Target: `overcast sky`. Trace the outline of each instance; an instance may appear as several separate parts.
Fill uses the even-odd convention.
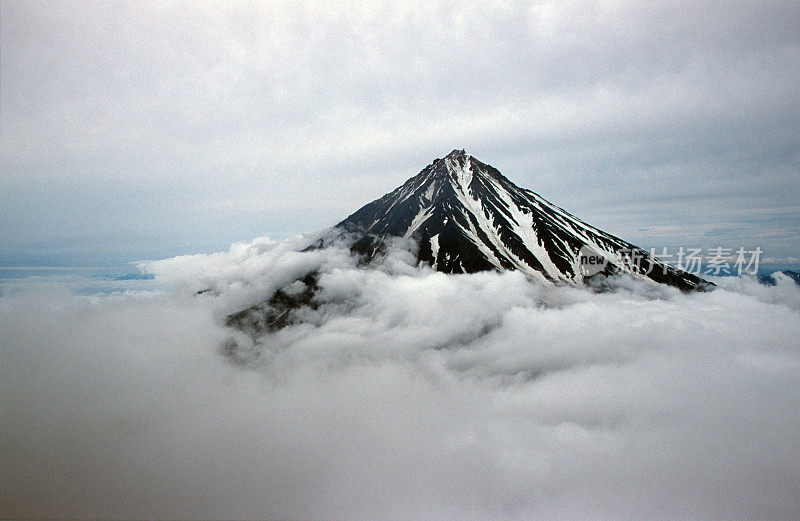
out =
[[[568,5],[529,2],[464,5],[403,2],[397,5],[312,3],[212,5],[151,2],[62,4],[51,1],[1,3],[0,122],[0,264],[101,264],[226,249],[230,243],[265,236],[279,238],[329,227],[455,148],[461,148],[590,223],[646,247],[687,245],[763,247],[766,257],[797,258],[800,229],[800,4],[796,2],[592,3]]]

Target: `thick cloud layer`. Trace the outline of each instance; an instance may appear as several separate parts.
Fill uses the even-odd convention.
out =
[[[719,290],[690,295],[632,280],[621,281],[616,291],[599,294],[576,288],[541,287],[513,272],[450,276],[409,266],[402,252],[388,256],[379,266],[362,269],[340,248],[300,253],[301,239],[286,242],[256,241],[219,254],[181,257],[149,264],[162,290],[79,297],[64,287],[40,285],[0,297],[0,388],[3,398],[0,491],[2,517],[370,519],[788,519],[800,516],[800,288],[786,277],[770,288],[746,279],[721,280]],[[319,273],[318,307],[299,312],[295,325],[255,338],[222,326],[226,314],[258,302],[312,269]]]

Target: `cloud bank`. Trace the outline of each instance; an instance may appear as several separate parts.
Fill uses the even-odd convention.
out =
[[[539,286],[515,272],[450,276],[410,266],[401,252],[386,258],[381,265],[363,270],[340,248],[298,253],[302,239],[279,242],[263,239],[216,254],[179,257],[149,264],[161,288],[92,296],[77,296],[67,287],[38,285],[0,297],[0,393],[3,397],[0,480],[1,517],[124,518],[411,519],[790,519],[800,515],[800,288],[786,277],[769,288],[746,279],[726,279],[714,292],[690,295],[629,280],[612,292],[596,294],[580,288]],[[226,314],[257,302],[311,269],[319,273],[318,307],[299,312],[293,326],[254,338],[222,325]],[[236,357],[223,348],[235,340]]]

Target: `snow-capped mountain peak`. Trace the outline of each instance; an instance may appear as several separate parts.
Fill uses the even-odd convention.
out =
[[[602,273],[626,272],[676,286],[685,290],[703,287],[708,283],[697,277],[662,263],[641,249],[585,223],[531,191],[518,187],[495,169],[460,150],[454,150],[443,158],[435,160],[418,174],[390,193],[368,204],[337,225],[336,229],[358,236],[353,249],[369,257],[376,255],[387,238],[392,236],[416,239],[419,245],[418,260],[446,273],[460,273],[496,269],[518,269],[532,277],[550,281],[582,283],[588,274],[579,263],[587,251],[603,261]]]

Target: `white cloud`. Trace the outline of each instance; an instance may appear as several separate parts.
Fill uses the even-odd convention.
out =
[[[301,239],[283,243],[261,240],[218,254],[175,258],[150,264],[164,290],[89,297],[21,291],[0,298],[0,391],[4,398],[0,508],[6,516],[342,519],[768,519],[797,517],[800,485],[800,386],[797,372],[800,365],[800,287],[786,279],[769,288],[745,279],[732,279],[714,292],[689,295],[630,282],[611,293],[595,294],[582,289],[537,286],[515,272],[451,276],[408,266],[401,256],[389,257],[379,269],[358,269],[341,249],[297,253]],[[235,305],[258,300],[309,269],[320,269],[320,308],[300,315],[303,321],[253,342],[221,324]],[[231,363],[221,348],[232,336],[253,355],[245,365]],[[218,294],[193,295],[202,287],[213,287]]]

